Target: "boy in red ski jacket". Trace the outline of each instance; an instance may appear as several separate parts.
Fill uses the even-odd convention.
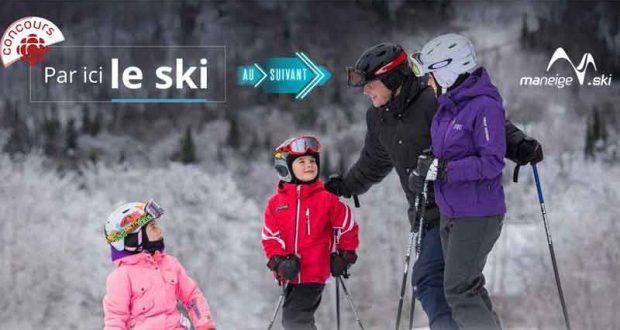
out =
[[[350,208],[335,196],[324,189],[324,185],[318,177],[320,144],[317,138],[307,135],[289,139],[276,148],[274,156],[276,170],[280,179],[276,193],[269,199],[265,212],[262,234],[262,243],[266,256],[269,260],[267,266],[281,283],[286,283],[282,320],[284,328],[288,330],[315,329],[314,314],[320,303],[322,291],[330,273],[334,276],[341,276],[357,259],[356,250],[358,246],[358,226],[354,219]]]

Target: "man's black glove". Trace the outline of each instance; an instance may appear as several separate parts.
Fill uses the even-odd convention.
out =
[[[412,171],[408,179],[408,186],[412,193],[415,195],[421,194],[423,191],[423,187],[425,179],[425,177],[420,175],[417,171],[418,170],[413,170],[415,171]]]
[[[516,159],[514,160],[517,164],[522,165],[531,164],[535,164],[543,160],[543,152],[541,144],[536,140],[530,137],[526,137],[521,140],[518,145]]]
[[[345,275],[347,270],[349,269],[351,265],[355,263],[357,259],[357,255],[354,251],[342,250],[338,250],[338,252],[332,252],[330,259],[330,267],[332,276],[336,277],[340,276]]]
[[[423,192],[424,180],[433,181],[438,180],[445,181],[447,178],[447,162],[442,160],[437,159],[431,156],[423,154],[418,157],[417,168],[413,171],[411,173],[408,179],[408,184],[409,188],[415,195]],[[430,171],[432,175],[428,176]]]
[[[288,256],[275,255],[271,257],[267,265],[269,269],[277,273],[278,276],[287,280],[291,280],[295,278],[299,273],[300,269],[300,260],[297,256],[293,254],[286,255]]]
[[[324,185],[326,190],[333,194],[337,196],[342,196],[346,198],[350,198],[352,194],[347,188],[344,183],[343,178],[337,174],[333,174],[329,176],[328,180]]]

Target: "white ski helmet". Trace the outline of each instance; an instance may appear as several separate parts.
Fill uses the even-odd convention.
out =
[[[111,213],[107,219],[104,229],[107,242],[118,251],[140,251],[142,244],[142,232],[140,229],[149,222],[158,218],[164,213],[163,209],[152,200],[147,203],[135,202],[123,204]]]
[[[319,168],[320,161],[319,156],[321,145],[318,139],[311,135],[303,135],[291,138],[285,141],[274,150],[274,166],[278,175],[280,180],[290,183],[300,183],[293,173],[292,164],[295,159],[303,155],[310,155],[314,157]]]
[[[442,88],[443,92],[453,85],[460,75],[467,72],[476,66],[477,60],[474,45],[467,37],[453,33],[442,35],[435,38],[425,44],[420,52],[411,55],[412,64],[414,73],[418,76],[422,76],[428,73],[432,73],[436,81]]]

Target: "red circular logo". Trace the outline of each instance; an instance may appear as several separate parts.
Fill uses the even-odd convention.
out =
[[[48,53],[48,48],[45,44],[44,40],[33,33],[28,35],[28,37],[22,39],[19,46],[17,48],[17,53],[21,55],[20,60],[23,62],[27,62],[30,66],[34,66],[38,63],[42,63],[46,54]]]

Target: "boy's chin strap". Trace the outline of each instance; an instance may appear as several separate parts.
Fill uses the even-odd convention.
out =
[[[319,178],[319,177],[318,173],[317,175],[314,179],[309,181],[305,181],[305,182],[298,179],[293,175],[293,180],[292,178],[291,183],[299,185],[307,185],[315,183]]]

